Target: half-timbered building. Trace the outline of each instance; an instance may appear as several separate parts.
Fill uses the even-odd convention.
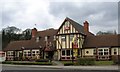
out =
[[[72,58],[72,52],[73,54],[73,59],[75,59],[79,56],[82,56],[82,51],[84,40],[86,36],[86,35],[93,36],[93,34],[89,32],[89,24],[86,20],[84,23],[84,26],[83,26],[69,18],[66,18],[63,22],[59,29],[58,30],[56,36],[56,46],[58,58],[58,60],[71,60]],[[73,42],[73,46],[72,44]],[[72,49],[73,47],[73,51]]]
[[[25,58],[25,59],[28,58],[31,60],[34,59],[45,59],[62,60],[75,60],[79,57],[95,58],[97,60],[111,60],[114,58],[120,58],[120,43],[119,45],[120,36],[119,34],[107,35],[99,35],[97,36],[90,32],[89,29],[89,24],[87,21],[83,22],[83,25],[82,25],[67,17],[66,17],[59,28],[60,29],[54,30],[56,29],[49,29],[41,31],[37,31],[37,29],[36,28],[32,29],[32,36],[31,40],[17,41],[10,42],[6,48],[4,50],[6,53],[6,59],[9,60],[19,60]]]

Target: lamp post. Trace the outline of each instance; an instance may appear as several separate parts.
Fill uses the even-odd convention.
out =
[[[73,56],[74,58],[73,52],[74,54],[73,49],[73,41],[72,44],[72,64],[74,61]]]
[[[22,61],[23,59],[23,53],[24,47],[20,48],[22,49]]]
[[[120,58],[120,54],[119,56],[120,53],[119,52],[120,48],[118,48],[118,65],[120,65],[120,59],[119,61]]]
[[[39,56],[41,60],[41,56],[42,46],[39,46],[40,50],[39,48]]]

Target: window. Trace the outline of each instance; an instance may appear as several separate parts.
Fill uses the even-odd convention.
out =
[[[99,49],[98,53],[100,54],[98,55],[103,55],[103,49]]]
[[[117,50],[115,48],[114,50],[114,55],[118,54],[117,53]]]
[[[66,21],[65,24],[65,26],[69,26],[69,21]]]
[[[32,53],[35,53],[35,51],[32,51]]]
[[[93,52],[94,55],[96,55],[96,49],[94,49]]]
[[[72,41],[74,36],[75,35],[70,35],[70,41]]]
[[[109,50],[107,49],[99,49],[98,52],[99,55],[108,55],[109,54]]]
[[[70,56],[70,50],[66,50],[67,56]]]
[[[104,49],[104,55],[108,55],[108,49]]]
[[[37,54],[39,54],[39,51],[36,51]]]
[[[48,39],[48,36],[45,36],[45,41],[49,40]]]
[[[66,41],[65,35],[62,35],[61,39],[62,41]]]
[[[36,40],[36,42],[40,42],[39,41],[41,37],[37,37]]]
[[[89,52],[90,51],[86,51],[87,55]]]
[[[13,52],[12,51],[8,51],[7,54],[9,56],[13,56]]]
[[[62,50],[62,55],[65,55],[65,50]]]
[[[31,56],[31,52],[29,50],[28,52],[28,56]]]

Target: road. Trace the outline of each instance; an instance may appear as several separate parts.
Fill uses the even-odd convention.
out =
[[[84,69],[79,68],[81,69],[66,68],[62,68],[58,67],[59,68],[55,67],[51,67],[47,66],[49,67],[39,66],[41,67],[35,66],[27,66],[13,65],[2,65],[2,71],[0,72],[118,72],[118,70],[105,70],[99,69],[101,70],[96,69],[98,70],[93,70],[87,69],[86,70]]]

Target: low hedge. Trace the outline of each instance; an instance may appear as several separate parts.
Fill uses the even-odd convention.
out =
[[[77,61],[77,65],[95,65],[95,59],[93,58],[78,58]]]
[[[114,63],[115,64],[119,64],[120,66],[120,56],[113,56],[112,59]]]
[[[47,59],[40,59],[36,60],[36,62],[49,62],[49,60]]]
[[[75,64],[71,62],[69,63],[64,63],[64,66],[68,66],[73,65]]]
[[[1,62],[4,64],[11,64],[24,65],[52,65],[52,63],[48,62],[25,62],[27,63],[23,62]]]

